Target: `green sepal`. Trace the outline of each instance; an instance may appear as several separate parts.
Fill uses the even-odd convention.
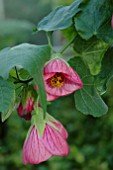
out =
[[[61,59],[62,58],[62,54],[60,53],[53,53],[55,54],[51,55],[51,61],[53,59],[60,58]]]
[[[51,114],[46,113],[46,119],[48,124],[52,127],[59,132],[60,132],[59,129],[51,122],[54,122],[58,123],[58,122],[55,118],[50,115]]]
[[[23,107],[25,106],[28,100],[28,97],[32,98],[34,101],[34,103],[37,98],[37,93],[33,86],[34,85],[25,85],[22,92],[21,96],[21,100]]]
[[[46,123],[46,121],[43,116],[43,110],[42,109],[37,107],[37,109],[36,107],[32,113],[32,118],[31,122],[32,126],[34,125],[38,132],[41,138],[43,135]]]
[[[49,121],[49,120],[54,122],[58,122],[55,118],[50,115],[51,114],[46,113],[46,120]]]

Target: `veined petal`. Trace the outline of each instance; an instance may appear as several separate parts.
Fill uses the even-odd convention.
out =
[[[50,93],[48,94],[55,96],[53,95],[58,96],[60,96],[58,97],[63,96],[70,94],[75,91],[83,87],[82,86],[82,85],[77,84],[67,79],[66,78],[64,85],[63,86],[59,88],[55,87],[53,87],[47,83],[46,85],[46,89],[47,93]]]
[[[43,138],[46,149],[50,152],[51,152],[51,154],[55,155],[64,156],[69,154],[69,148],[67,143],[65,139],[63,138],[59,132],[47,124],[46,127],[45,131],[44,132]]]
[[[65,74],[65,77],[69,80],[75,83],[80,85],[82,89],[82,82],[79,76],[74,69],[70,67],[69,70],[68,74]]]
[[[44,74],[44,80],[46,80],[54,76],[56,74],[54,73],[47,73],[49,74]]]
[[[55,122],[51,121],[51,123],[55,125],[58,129],[58,131],[62,136],[65,140],[66,139],[68,138],[68,133],[62,124],[58,121]]]
[[[82,82],[79,76],[74,69],[70,67],[62,60],[58,58],[51,61],[46,65],[45,64],[44,73],[44,79],[46,91],[49,95],[53,95],[52,96],[51,98],[47,97],[47,100],[50,101],[51,101],[57,98],[57,97],[64,96],[70,94],[75,91],[81,88],[82,88]]]
[[[45,65],[44,70],[44,75],[51,73],[61,72],[62,73],[68,73],[68,68],[69,68],[67,64],[63,61],[61,59],[57,58],[58,59],[54,59],[47,64]]]
[[[58,98],[59,96],[52,95],[48,93],[46,93],[47,97],[47,101],[52,101]]]
[[[39,136],[38,132],[35,127],[33,127],[28,138],[24,143],[23,150],[23,163],[26,164],[28,163],[33,164],[38,164],[46,160],[52,156],[52,155],[46,148],[41,137]]]

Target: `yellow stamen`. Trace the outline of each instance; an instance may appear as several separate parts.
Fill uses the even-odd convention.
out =
[[[55,87],[59,88],[63,86],[64,82],[64,76],[60,73],[56,73],[50,80],[50,84]]]

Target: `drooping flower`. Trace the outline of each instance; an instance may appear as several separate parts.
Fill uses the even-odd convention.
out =
[[[82,89],[82,82],[79,76],[73,68],[69,66],[62,60],[58,58],[54,59],[47,64],[45,65],[44,70],[44,79],[45,85],[47,96],[47,100],[50,101],[51,101],[61,96],[64,96],[70,94],[75,91],[80,89],[81,87]]]
[[[22,118],[25,118],[27,120],[31,120],[31,112],[32,112],[34,108],[33,109],[34,104],[34,100],[30,97],[28,97],[27,101],[24,107],[21,101],[17,109],[17,111],[18,115]]]
[[[68,145],[66,141],[66,139],[68,135],[65,129],[61,123],[55,124],[55,122],[50,122],[54,124],[55,128],[48,124],[47,122],[46,124],[42,138],[41,135],[40,137],[38,130],[34,127],[36,126],[32,126],[30,133],[27,139],[25,140],[23,148],[23,163],[25,164],[29,163],[32,164],[38,164],[48,159],[52,156],[55,155],[64,156],[69,154],[69,149]]]
[[[113,15],[112,13],[111,24],[112,30],[113,28]]]
[[[68,138],[68,134],[66,130],[62,124],[58,121],[50,121],[49,119],[48,123],[51,124],[51,123],[57,128],[59,132],[65,140],[66,139]]]

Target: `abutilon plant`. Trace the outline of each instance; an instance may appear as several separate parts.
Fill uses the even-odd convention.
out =
[[[77,0],[68,6],[61,6],[55,9],[38,23],[36,31],[42,31],[46,32],[48,43],[47,45],[36,45],[25,43],[10,48],[6,48],[0,51],[0,109],[2,121],[5,121],[15,109],[20,117],[31,121],[31,126],[23,146],[23,156],[22,156],[24,164],[30,163],[31,164],[38,164],[46,160],[55,155],[60,156],[64,156],[69,154],[69,149],[66,139],[67,141],[68,134],[66,130],[60,122],[56,120],[47,113],[47,107],[48,103],[52,105],[52,101],[58,99],[62,96],[66,96],[73,93],[73,99],[75,102],[75,112],[78,111],[86,115],[90,115],[96,117],[100,117],[104,115],[108,112],[108,108],[101,96],[106,92],[109,80],[113,77],[113,1],[109,0],[93,0],[89,1]],[[58,30],[62,32],[63,37],[68,41],[60,50],[56,51],[53,46],[51,40],[53,32]],[[64,51],[73,46],[73,52],[71,49],[71,53],[65,54]]]

